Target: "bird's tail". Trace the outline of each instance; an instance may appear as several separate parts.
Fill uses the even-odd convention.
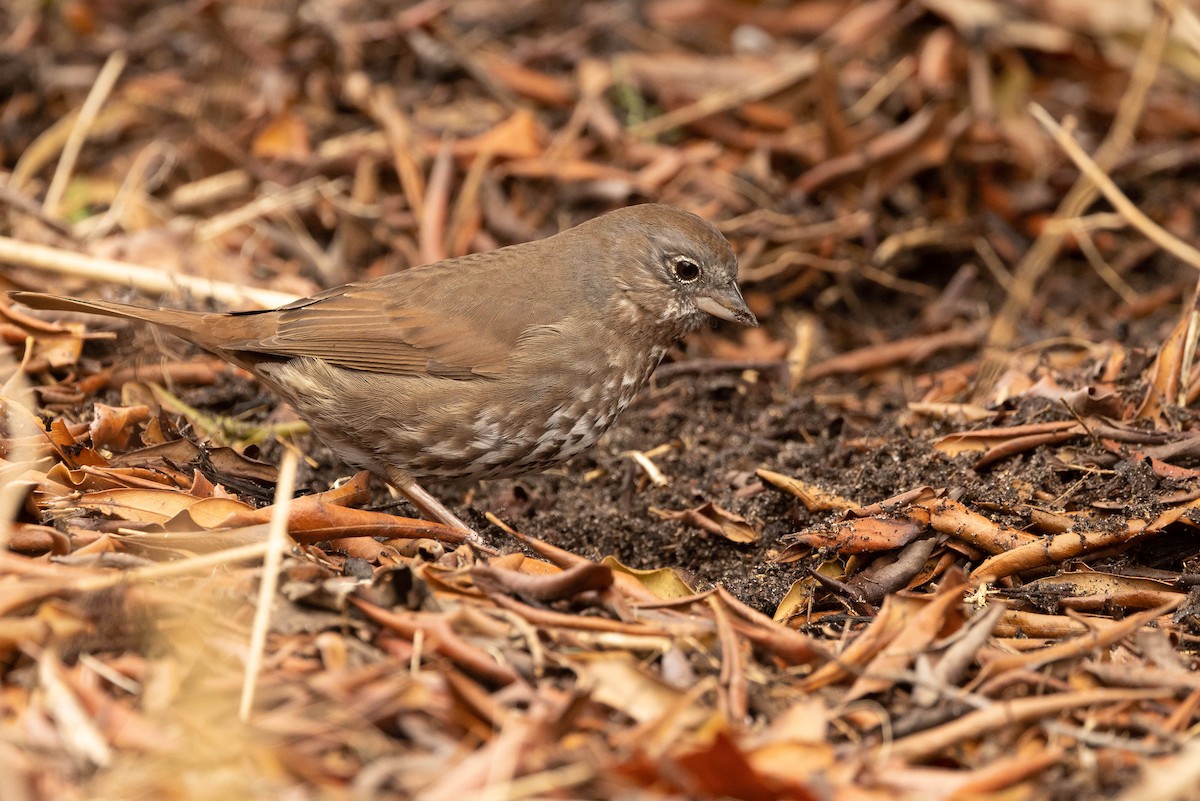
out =
[[[35,292],[16,291],[7,293],[10,299],[35,309],[53,311],[76,312],[149,322],[187,340],[196,342],[201,319],[205,317],[206,313],[167,309],[155,309],[108,301],[76,299]]]

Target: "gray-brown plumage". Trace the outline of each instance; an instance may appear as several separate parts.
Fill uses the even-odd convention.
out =
[[[701,217],[664,205],[649,204],[617,210],[545,239],[414,268],[368,282],[348,284],[274,310],[227,313],[200,313],[16,292],[11,297],[34,308],[102,314],[150,322],[249,370],[283,396],[344,461],[382,475],[431,518],[468,528],[418,485],[426,479],[468,480],[520,475],[562,463],[591,447],[642,388],[668,348],[711,316],[755,326],[736,284],[737,261],[725,238]]]

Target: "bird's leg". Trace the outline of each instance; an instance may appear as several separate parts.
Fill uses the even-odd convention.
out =
[[[470,542],[477,545],[482,544],[482,539],[473,529],[448,509],[435,497],[424,489],[413,479],[397,468],[388,465],[386,472],[389,483],[393,486],[428,519],[436,521],[466,533]]]

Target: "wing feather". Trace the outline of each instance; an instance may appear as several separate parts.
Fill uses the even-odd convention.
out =
[[[366,284],[350,284],[272,311],[248,313],[273,316],[272,324],[262,337],[227,343],[225,348],[285,358],[310,357],[349,369],[393,375],[434,375],[464,380],[498,378],[506,373],[512,349],[527,330],[562,318],[561,297],[543,287],[534,292],[500,293],[502,300],[465,296],[452,290],[451,274],[468,266],[478,267],[480,258],[468,257],[395,274]],[[520,304],[510,299],[514,297],[535,297]],[[490,275],[481,275],[481,284],[486,286]]]

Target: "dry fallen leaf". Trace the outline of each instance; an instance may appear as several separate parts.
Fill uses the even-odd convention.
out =
[[[755,526],[741,516],[717,506],[710,501],[698,507],[681,511],[673,511],[658,509],[651,507],[650,511],[661,518],[668,520],[677,520],[737,543],[744,544],[757,542],[761,534],[761,526]]]

